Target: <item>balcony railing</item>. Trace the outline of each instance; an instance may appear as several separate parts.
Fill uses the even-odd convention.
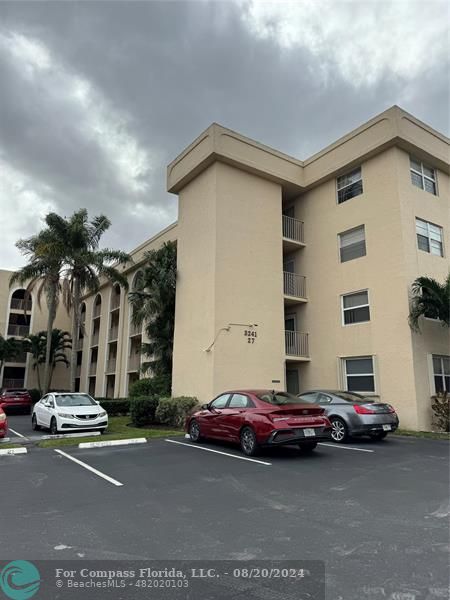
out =
[[[111,300],[111,305],[110,310],[112,311],[117,309],[120,308],[120,296],[114,296]]]
[[[81,365],[77,365],[76,368],[76,377],[80,377],[81,373]]]
[[[30,327],[29,325],[25,325],[9,324],[8,327],[8,335],[22,337],[27,337],[30,332]]]
[[[304,243],[304,225],[303,221],[284,215],[282,217],[282,231],[283,237],[300,243]]]
[[[114,373],[116,369],[116,358],[112,358],[108,359],[106,367],[106,372],[109,373]]]
[[[301,298],[306,298],[306,278],[295,273],[283,271],[284,294],[290,296]]]
[[[16,310],[20,310],[30,312],[32,309],[32,301],[30,300],[19,299],[17,298],[12,298],[11,301],[10,308]]]
[[[308,358],[309,356],[308,334],[295,331],[285,331],[285,347],[286,355],[293,356]]]
[[[140,335],[142,332],[142,325],[138,325],[133,323],[133,321],[130,322],[129,335],[131,336]]]
[[[101,313],[101,305],[95,305],[93,311],[93,319],[100,317]]]
[[[12,364],[25,364],[27,359],[27,353],[25,352],[20,352],[14,356],[5,360],[5,363]]]
[[[91,342],[91,346],[97,346],[99,342],[99,333],[98,331],[92,335]]]
[[[97,362],[92,362],[89,367],[89,375],[91,376],[95,376],[97,371]]]
[[[23,388],[24,386],[24,380],[23,378],[21,379],[3,379],[3,388]]]
[[[78,351],[83,349],[84,339],[84,337],[76,340],[75,349],[78,350]]]
[[[138,353],[133,352],[129,358],[128,361],[128,370],[131,371],[135,370],[139,370],[141,365],[141,355]]]
[[[113,326],[115,327],[111,327],[109,331],[109,341],[117,340],[118,338],[118,326]]]

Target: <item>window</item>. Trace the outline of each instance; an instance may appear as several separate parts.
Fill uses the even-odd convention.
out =
[[[363,185],[361,175],[361,169],[359,166],[358,168],[349,173],[348,173],[337,178],[337,193],[338,205],[350,199],[363,193]]]
[[[226,405],[230,394],[227,394],[220,396],[213,401],[212,402],[210,406],[216,409],[220,409],[225,408]]]
[[[306,393],[299,395],[299,397],[302,402],[311,403],[317,403],[317,398],[318,394],[315,392],[308,392],[310,393]]]
[[[331,396],[328,395],[324,393],[318,393],[317,399],[316,402],[323,405],[326,404],[330,404],[332,400]]]
[[[375,382],[373,364],[373,357],[369,356],[361,357],[348,358],[343,360],[345,384],[347,391],[360,392],[375,392]]]
[[[433,369],[434,385],[436,393],[443,392],[450,392],[450,356],[433,355],[432,357]]]
[[[443,235],[441,227],[420,219],[416,217],[416,231],[418,248],[426,252],[439,256],[443,256]]]
[[[434,169],[425,165],[416,158],[410,157],[410,164],[411,182],[416,186],[437,196],[436,173]]]
[[[231,408],[252,408],[255,406],[254,405],[250,399],[246,396],[241,394],[233,394],[228,407]]]
[[[340,256],[341,263],[366,255],[365,230],[364,225],[358,227],[339,234]]]
[[[343,294],[342,299],[343,324],[346,325],[370,321],[370,311],[369,307],[368,290],[344,295]]]

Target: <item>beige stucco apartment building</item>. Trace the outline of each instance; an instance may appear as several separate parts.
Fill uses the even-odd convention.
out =
[[[427,430],[431,425],[430,397],[439,389],[450,387],[450,339],[448,330],[434,320],[423,320],[421,334],[412,332],[408,324],[410,285],[417,276],[424,275],[443,281],[449,272],[450,225],[449,140],[395,105],[305,161],[285,155],[214,123],[167,167],[168,190],[179,196],[179,221],[133,251],[133,264],[125,268],[131,289],[146,250],[159,247],[166,240],[178,240],[178,267],[173,378],[173,395],[194,395],[204,402],[228,388],[284,388],[294,392],[313,388],[348,389],[377,397],[397,407],[403,427]],[[100,396],[126,396],[129,384],[139,377],[141,332],[133,328],[126,294],[119,288],[104,284],[97,295],[85,297],[83,307],[84,328],[81,340],[76,342],[79,354],[79,388]],[[3,295],[0,299],[0,313],[5,312]]]

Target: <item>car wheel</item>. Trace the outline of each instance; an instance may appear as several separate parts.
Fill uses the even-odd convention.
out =
[[[199,443],[202,439],[199,423],[194,419],[192,419],[189,425],[189,434],[191,441],[195,443]]]
[[[57,426],[57,422],[55,417],[52,417],[50,425],[50,431],[51,435],[56,435],[58,432]]]
[[[345,422],[341,419],[337,417],[334,417],[330,419],[332,427],[331,434],[332,439],[334,442],[341,443],[347,441],[349,435],[347,426]]]
[[[259,447],[256,437],[255,431],[249,427],[244,427],[240,435],[240,446],[243,453],[248,456],[254,456],[258,453]]]
[[[41,429],[37,422],[37,419],[36,414],[33,414],[32,417],[32,428],[34,431],[38,431]]]
[[[299,447],[303,454],[304,453],[308,453],[313,451],[316,449],[318,442],[304,442],[306,443],[301,443],[300,442]]]
[[[103,435],[105,433],[105,429],[101,429],[99,430],[101,435]]]
[[[384,439],[387,435],[387,432],[378,432],[370,434],[369,435],[370,439],[373,441],[380,441]]]

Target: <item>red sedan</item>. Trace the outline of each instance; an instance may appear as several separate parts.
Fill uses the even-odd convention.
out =
[[[0,406],[0,438],[3,438],[7,436],[8,428],[8,423],[6,415],[2,408]]]
[[[261,447],[295,444],[305,451],[313,451],[319,441],[329,440],[331,436],[331,423],[324,414],[324,409],[317,405],[304,403],[297,397],[287,393],[267,390],[237,390],[223,393],[189,417],[186,422],[186,429],[193,442],[199,442],[203,439],[215,439],[239,443],[243,453],[249,456],[255,455]]]
[[[0,393],[0,408],[7,410],[19,411],[27,414],[31,414],[32,400],[30,393],[25,388],[4,388]]]

